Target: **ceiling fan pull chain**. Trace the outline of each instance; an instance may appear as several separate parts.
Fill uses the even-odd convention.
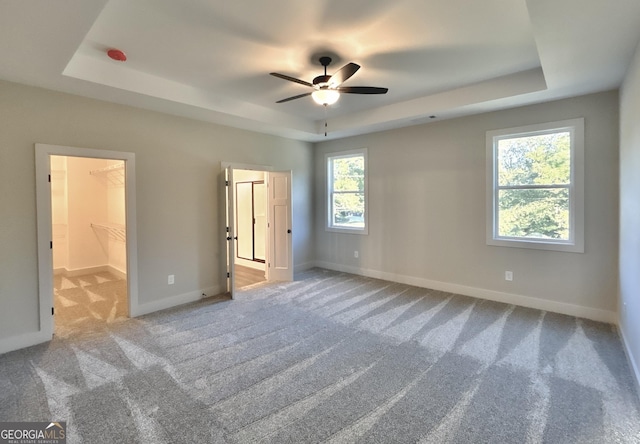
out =
[[[325,122],[324,124],[325,130],[324,136],[327,137],[327,104],[325,102],[324,106],[325,120]]]

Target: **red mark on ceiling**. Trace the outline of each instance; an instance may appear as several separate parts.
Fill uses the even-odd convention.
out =
[[[110,58],[114,60],[123,62],[127,60],[126,54],[122,51],[118,49],[108,49],[107,54]]]

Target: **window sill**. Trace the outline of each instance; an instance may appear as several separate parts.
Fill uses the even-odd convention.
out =
[[[576,253],[584,253],[584,246],[582,243],[554,242],[546,242],[543,240],[525,240],[521,239],[495,238],[487,239],[487,245],[494,246],[516,248],[532,249],[552,251]]]
[[[325,231],[337,233],[349,234],[364,235],[368,235],[368,228],[353,228],[333,227],[325,227]]]

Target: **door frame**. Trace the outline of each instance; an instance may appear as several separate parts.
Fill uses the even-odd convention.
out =
[[[52,217],[51,190],[49,176],[51,172],[50,159],[51,155],[73,157],[94,158],[125,161],[125,195],[127,286],[129,311],[129,317],[136,317],[139,313],[138,298],[138,281],[136,195],[135,153],[35,143],[37,239],[39,292],[39,330],[50,339],[54,336],[54,324],[52,315],[53,301],[53,257],[51,244],[52,240]]]
[[[226,251],[226,259],[220,261],[220,275],[226,282],[226,288],[232,299],[234,298],[235,286],[235,249],[233,244],[235,235],[234,218],[232,202],[229,202],[229,197],[233,198],[234,189],[233,188],[233,177],[227,187],[226,184],[228,169],[235,170],[245,170],[269,172],[274,170],[273,166],[221,161],[221,194],[220,201],[224,209],[220,212],[221,239],[227,239],[226,248],[221,248],[221,251]],[[269,270],[265,262],[265,275],[268,279]],[[232,214],[230,220],[228,220],[230,210]],[[229,232],[226,231],[229,226]]]
[[[226,251],[226,260],[220,260],[220,276],[226,280],[227,291],[233,300],[235,289],[235,262],[233,245],[235,234],[234,219],[233,213],[229,221],[229,189],[233,199],[233,183],[229,183],[229,187],[226,186],[227,174],[229,169],[234,170],[239,170],[262,171],[266,173],[265,182],[268,187],[268,173],[274,173],[278,172],[273,166],[267,165],[261,165],[222,161],[220,164],[220,175],[221,179],[220,196],[221,207],[220,216],[220,239],[227,239],[226,248],[221,248],[222,251]],[[271,254],[271,243],[269,230],[267,230],[266,238],[267,246],[266,251],[265,270],[267,281],[269,281],[271,272],[269,265]],[[290,213],[293,214],[293,196],[291,196],[290,203]],[[290,253],[293,258],[293,239],[290,243]],[[287,170],[288,173],[293,177],[293,171]],[[269,206],[267,202],[267,212],[269,212]],[[225,231],[229,225],[229,232]],[[229,272],[229,277],[224,277]],[[290,183],[292,195],[293,189]],[[291,266],[293,271],[293,260]],[[269,220],[269,214],[266,219]]]

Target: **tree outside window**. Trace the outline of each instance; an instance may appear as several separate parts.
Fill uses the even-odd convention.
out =
[[[494,245],[549,249],[578,252],[583,251],[583,119],[574,120],[487,132],[488,174],[490,181],[488,185],[488,244]]]
[[[328,228],[353,232],[363,232],[366,228],[366,151],[359,151],[346,154],[339,154],[327,156],[328,176]]]
[[[498,236],[503,237],[516,237],[569,240],[570,222],[569,189],[571,181],[570,160],[570,134],[567,130],[555,133],[504,139],[498,140],[498,206]]]

